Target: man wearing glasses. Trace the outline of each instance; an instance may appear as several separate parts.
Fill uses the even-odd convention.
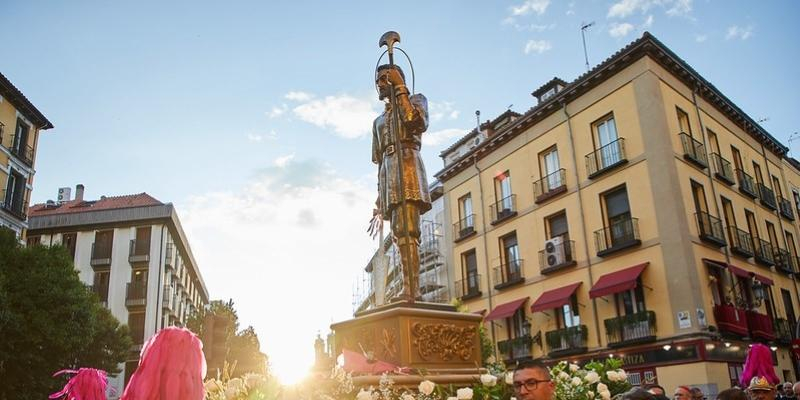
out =
[[[775,400],[776,395],[776,391],[774,386],[770,384],[767,378],[762,376],[756,376],[751,379],[750,385],[747,390],[750,396],[750,400]]]
[[[515,394],[516,400],[554,400],[555,384],[552,382],[550,374],[546,366],[538,361],[529,361],[520,364],[514,371],[513,382],[513,387]]]

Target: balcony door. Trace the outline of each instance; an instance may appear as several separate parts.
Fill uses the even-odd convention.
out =
[[[114,230],[106,230],[104,231],[97,231],[95,234],[95,241],[93,259],[107,259],[111,258],[112,250],[113,236]]]
[[[465,295],[473,294],[479,292],[479,280],[478,276],[476,254],[474,250],[467,253],[463,256],[465,283]]]
[[[750,210],[745,210],[746,220],[747,218],[748,229],[752,239],[755,240],[760,238],[757,225],[754,214]]]
[[[605,208],[609,230],[611,248],[619,243],[624,243],[635,239],[634,234],[626,188],[622,187],[609,192],[604,195]]]
[[[106,302],[108,301],[108,296],[110,277],[110,271],[97,271],[94,273],[93,286],[94,290],[98,295],[101,301]]]
[[[557,173],[561,169],[559,161],[557,148],[555,146],[545,152],[540,156],[541,164],[542,178],[546,178],[546,186],[542,192],[542,193],[546,193],[562,186],[563,184],[561,174]]]
[[[150,225],[146,227],[140,227],[136,228],[136,236],[134,250],[134,255],[145,255],[149,254],[150,250],[151,229]]]
[[[460,228],[462,230],[470,228],[474,228],[473,213],[473,207],[471,198],[471,194],[467,194],[459,199],[459,218],[462,222]]]
[[[637,313],[646,311],[641,281],[641,278],[637,278],[637,284],[635,288],[630,290],[624,291],[616,295],[617,299],[618,315],[632,315]]]
[[[618,139],[618,135],[613,114],[606,119],[596,123],[597,138],[600,150],[601,165],[599,169],[605,168],[618,162],[621,160],[621,155],[616,146],[610,145]]]
[[[21,153],[26,149],[30,127],[24,122],[18,118],[15,132],[13,144],[13,148],[16,152]]]
[[[66,233],[62,235],[62,245],[67,249],[71,256],[71,259],[74,261],[76,251],[77,233]]]
[[[787,320],[789,321],[792,331],[792,335],[796,335],[796,324],[797,322],[791,296],[791,292],[785,289],[781,289],[781,294]]]
[[[506,278],[506,282],[511,280],[521,278],[520,269],[520,256],[518,243],[516,233],[512,233],[501,238],[502,261],[504,266],[504,271]]]
[[[569,302],[561,307],[558,311],[557,318],[557,326],[559,329],[564,328],[576,327],[580,325],[580,318],[577,303],[577,297],[574,293],[570,298]]]
[[[512,197],[511,180],[509,171],[506,171],[495,178],[495,190],[498,201],[497,217],[501,217],[506,213],[513,211]]]

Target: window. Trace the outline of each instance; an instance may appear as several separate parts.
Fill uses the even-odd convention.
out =
[[[787,319],[789,322],[793,330],[796,323],[796,316],[794,310],[790,291],[785,289],[781,289],[781,294]]]
[[[793,198],[794,200],[796,209],[798,214],[800,215],[800,194],[794,189],[792,189]]]
[[[598,170],[605,168],[622,161],[623,155],[620,147],[611,145],[619,139],[613,115],[612,113],[594,124],[594,130],[596,134],[597,143],[600,150],[600,165]]]
[[[512,233],[502,237],[500,240],[502,254],[503,272],[505,274],[505,278],[504,282],[508,282],[517,279],[521,279],[521,263],[518,243],[516,233],[512,231]]]
[[[797,259],[798,254],[797,254],[795,242],[793,236],[790,232],[786,231],[785,230],[786,245],[789,252],[791,256],[795,259]]]
[[[133,312],[128,314],[128,325],[130,330],[131,338],[133,339],[133,343],[139,345],[144,343],[144,335],[145,313],[137,313]]]
[[[110,271],[98,271],[94,273],[93,286],[93,290],[98,296],[102,302],[108,302],[108,296],[110,276]]]
[[[541,178],[545,180],[542,192],[546,193],[560,187],[564,184],[561,174],[559,173],[560,167],[557,148],[558,147],[554,146],[539,155],[540,162],[540,170],[542,175]]]
[[[499,216],[508,209],[508,212],[514,211],[513,210],[511,183],[511,179],[509,171],[505,171],[495,177],[495,192],[498,208],[498,216]]]
[[[733,146],[731,146],[731,150],[732,152],[735,169],[743,171],[743,164],[742,160],[741,155],[737,148]]]
[[[721,197],[726,226],[731,227],[737,227],[736,223],[734,210],[731,201],[724,197]],[[733,239],[731,239],[731,242],[734,243]]]
[[[772,244],[773,249],[777,250],[778,248],[778,243],[774,225],[768,221],[766,221],[766,226],[770,242],[771,246]]]
[[[704,187],[700,184],[691,179],[691,185],[696,212],[701,213],[708,213],[706,197],[704,191]]]
[[[462,263],[464,280],[463,287],[464,295],[470,295],[479,293],[479,278],[477,268],[476,252],[472,250],[462,254]]]
[[[28,136],[30,128],[22,119],[18,118],[15,132],[13,146],[12,150],[18,153],[25,149],[27,145],[28,140]]]
[[[575,327],[580,325],[580,319],[576,295],[572,294],[569,302],[561,307],[557,315],[557,326],[559,329],[564,328]]]
[[[619,293],[615,295],[618,315],[631,315],[640,312],[646,311],[641,281],[641,278],[637,278],[637,283],[635,288]]]
[[[467,194],[458,199],[459,209],[459,218],[462,222],[460,228],[462,230],[472,228],[474,228],[474,223],[473,210],[471,198],[471,194]]]
[[[725,295],[722,270],[719,268],[713,267],[709,267],[708,270],[709,276],[713,278],[708,286],[711,286],[712,292],[712,297],[715,305],[719,305],[723,304],[723,299],[725,299]]]
[[[141,227],[136,228],[136,238],[134,244],[133,253],[130,255],[149,255],[150,249],[151,226]]]
[[[781,187],[779,179],[773,175],[772,177],[772,181],[773,189],[775,193],[775,195],[782,198],[783,196]]]
[[[28,236],[26,239],[26,244],[29,248],[30,247],[42,244],[41,243],[41,236]]]
[[[612,247],[618,243],[635,240],[626,188],[624,186],[603,195],[605,205],[605,209]]]
[[[66,233],[62,235],[62,244],[69,252],[74,263],[76,249],[77,233]]]
[[[11,168],[9,168],[8,178],[5,190],[5,196],[2,200],[4,201],[4,208],[21,217],[24,212],[27,205],[25,200],[26,184],[26,178]]]
[[[715,133],[709,129],[707,129],[708,142],[712,153],[716,153],[721,156],[717,137]]]
[[[131,283],[137,285],[141,285],[146,286],[148,278],[148,271],[145,269],[133,269],[131,273]]]
[[[566,212],[561,212],[547,218],[545,226],[546,230],[546,236],[551,239],[560,236],[564,236],[564,240],[569,240],[568,226]]]
[[[509,318],[510,322],[508,325],[508,338],[518,338],[524,336],[529,335],[529,325],[526,320],[525,315],[525,307],[519,307],[513,315]]]
[[[104,231],[97,231],[95,234],[95,241],[93,250],[92,259],[110,259],[112,252],[113,236],[114,230],[106,230]]]
[[[746,220],[747,220],[748,228],[750,234],[753,239],[757,239],[760,238],[754,214],[750,211],[749,210],[745,210]]]
[[[761,172],[760,166],[755,161],[751,164],[753,164],[753,169],[755,177],[757,183],[763,185],[763,178]]]
[[[691,138],[692,133],[688,114],[676,106],[677,115],[679,124],[680,133],[684,133],[689,135]]]

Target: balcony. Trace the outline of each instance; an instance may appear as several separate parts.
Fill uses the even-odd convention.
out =
[[[758,183],[757,186],[759,191],[759,195],[760,203],[764,206],[774,211],[777,209],[777,205],[775,196],[773,190],[761,183]]]
[[[146,283],[136,282],[132,282],[127,284],[126,291],[126,307],[146,306],[147,291]]]
[[[173,289],[169,286],[164,286],[163,291],[162,308],[166,310],[171,310],[174,306],[174,300]]]
[[[792,274],[796,271],[795,264],[795,257],[792,256],[788,250],[782,249],[778,247],[774,247],[774,251],[773,255],[776,269],[788,274]]]
[[[783,318],[776,318],[774,321],[774,330],[777,342],[786,345],[790,345],[793,338],[793,329],[791,322]]]
[[[756,262],[766,266],[771,266],[775,264],[772,245],[768,242],[759,238],[755,238],[754,241],[755,253],[754,257]]]
[[[453,230],[455,241],[457,242],[475,234],[476,232],[474,223],[475,221],[475,214],[470,214],[457,222],[453,224]]]
[[[696,140],[686,133],[679,133],[679,135],[683,149],[683,157],[702,169],[707,168],[708,162],[705,150],[705,146],[700,142]]]
[[[93,285],[89,286],[91,292],[95,293],[98,297],[99,301],[106,307],[108,302],[108,296],[109,286],[106,282],[106,284],[97,285]]]
[[[790,221],[794,221],[795,219],[791,201],[779,196],[778,199],[778,203],[781,216],[782,216]]]
[[[624,142],[624,138],[618,138],[618,139],[590,153],[585,156],[588,178],[592,179],[612,170],[617,167],[622,165],[628,162],[625,151]]]
[[[747,319],[751,338],[756,339],[760,339],[768,341],[775,340],[776,336],[775,335],[772,318],[768,315],[759,313],[755,311],[746,311]]]
[[[90,264],[92,266],[110,266],[112,261],[112,247],[110,243],[100,243],[99,246],[96,242],[92,244]]]
[[[739,191],[743,194],[754,199],[758,197],[758,193],[756,187],[753,177],[748,174],[742,170],[736,169],[736,173],[739,185]]]
[[[175,251],[174,244],[170,243],[167,243],[166,245],[165,266],[174,268],[175,267],[174,262],[175,264]]]
[[[654,341],[656,338],[655,312],[651,311],[644,311],[633,314],[604,320],[607,337],[608,347],[617,347],[650,342]]]
[[[481,275],[477,274],[471,274],[465,279],[460,280],[455,282],[456,297],[461,299],[461,301],[479,297],[483,294],[480,289],[481,285]]]
[[[11,147],[11,153],[16,156],[21,162],[30,167],[34,166],[33,165],[34,150],[32,146],[20,144],[15,147]]]
[[[132,263],[149,262],[150,254],[150,241],[138,241],[134,239],[130,241],[129,252],[129,262]]]
[[[0,208],[22,221],[27,221],[27,203],[28,205],[27,193],[25,197],[19,196],[11,196],[11,198],[7,198],[6,190],[2,190],[0,193]]]
[[[534,183],[534,191],[535,203],[540,204],[559,195],[567,191],[565,169],[562,168],[557,171],[550,174],[539,180]]]
[[[499,290],[524,282],[525,278],[522,272],[523,264],[523,260],[520,259],[516,260],[512,260],[495,268],[494,269],[494,275],[495,289]]]
[[[500,200],[494,204],[490,205],[491,213],[493,219],[491,223],[493,225],[497,224],[513,217],[517,215],[516,206],[516,195],[512,194]]]
[[[532,354],[531,350],[531,346],[533,342],[530,335],[524,335],[516,338],[503,341],[498,341],[497,344],[499,352],[503,355],[506,361],[514,361],[524,359],[531,358]]]
[[[594,234],[598,257],[603,257],[618,251],[637,246],[641,244],[638,227],[638,219],[627,217],[616,222],[605,228],[595,231]]]
[[[539,256],[540,270],[541,274],[548,274],[575,265],[576,263],[574,251],[575,251],[575,240],[566,240],[566,236],[561,236],[562,240],[549,240],[545,242],[545,248],[539,251]]]
[[[731,242],[730,250],[737,255],[747,258],[754,256],[753,242],[750,234],[743,230],[739,229],[735,226],[727,226],[728,233],[728,237]]]
[[[716,153],[711,153],[711,157],[714,175],[720,180],[724,183],[728,185],[734,185],[735,183],[734,172],[731,163],[720,155]]]
[[[585,353],[587,349],[588,328],[584,325],[578,326],[570,327],[546,332],[545,337],[549,351],[547,355],[553,358]]]
[[[744,337],[748,336],[749,332],[748,323],[745,310],[736,307],[732,305],[727,305],[722,304],[718,305],[715,305],[713,311],[717,326],[720,332],[734,335]]]
[[[695,214],[699,230],[699,237],[704,241],[718,247],[724,247],[726,244],[722,222],[721,220],[705,212],[699,212]]]

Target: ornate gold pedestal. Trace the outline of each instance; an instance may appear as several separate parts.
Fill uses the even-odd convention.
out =
[[[410,375],[391,377],[397,385],[412,386],[427,378],[441,384],[452,383],[471,383],[477,380],[481,371],[479,327],[481,315],[456,312],[453,306],[418,302],[413,304],[403,303],[393,303],[358,315],[353,319],[333,324],[331,328],[335,334],[335,347],[337,355],[344,349],[360,353],[365,353],[377,360],[388,362],[411,370]],[[376,384],[380,376],[358,376],[353,378],[356,385],[367,385]]]

